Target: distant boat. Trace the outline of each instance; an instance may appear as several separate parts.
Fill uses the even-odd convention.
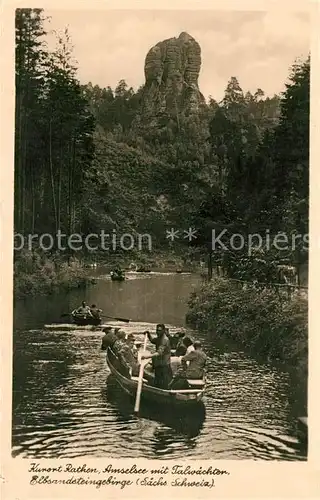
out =
[[[83,316],[79,314],[75,314],[71,313],[72,319],[75,325],[80,326],[99,326],[101,323],[101,318],[93,318],[89,316]]]
[[[110,274],[111,280],[114,281],[124,281],[125,279],[125,273],[122,271],[111,271]]]

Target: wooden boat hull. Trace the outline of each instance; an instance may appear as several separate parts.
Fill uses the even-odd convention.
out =
[[[142,387],[142,399],[166,404],[176,404],[193,405],[201,401],[204,393],[204,388],[200,389],[172,390],[165,390],[149,385],[145,380]],[[121,387],[126,393],[132,396],[136,395],[138,380],[136,377],[132,378],[125,374],[120,372],[121,368],[120,368],[118,359],[111,349],[109,348],[106,355],[106,360],[111,372],[114,376]]]
[[[139,411],[139,416],[145,419],[160,423],[174,430],[178,433],[190,438],[198,436],[203,426],[206,416],[205,404],[202,401],[192,405],[188,405],[186,410],[186,405],[175,405],[169,408],[167,404],[162,404],[157,400],[148,401],[142,399]],[[122,390],[115,376],[111,374],[107,378],[106,393],[108,398],[117,408],[119,413],[123,416],[125,420],[131,420],[134,407],[134,398]]]
[[[75,325],[80,326],[97,326],[101,325],[101,319],[95,318],[86,318],[79,316],[73,316],[72,318]]]
[[[112,281],[123,281],[125,280],[125,276],[123,275],[118,275],[111,273],[110,276]]]

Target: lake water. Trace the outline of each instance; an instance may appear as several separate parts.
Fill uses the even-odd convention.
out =
[[[14,375],[12,452],[14,456],[30,458],[114,457],[171,459],[176,458],[215,459],[306,460],[306,451],[296,437],[297,416],[305,414],[303,390],[297,388],[288,370],[255,359],[227,340],[217,342],[212,331],[208,335],[193,331],[193,336],[201,339],[209,357],[207,378],[208,383],[203,405],[191,413],[171,414],[166,410],[143,404],[139,417],[133,415],[133,401],[123,393],[112,378],[106,365],[105,354],[100,349],[102,332],[92,331],[48,328],[44,326],[61,321],[61,314],[68,312],[85,300],[89,303],[96,303],[108,315],[131,318],[130,324],[110,322],[129,332],[142,332],[146,329],[154,330],[157,322],[164,322],[172,331],[183,326],[189,293],[198,285],[200,278],[196,275],[163,273],[141,274],[129,273],[126,282],[111,282],[103,269],[96,270],[97,284],[84,291],[76,290],[69,293],[18,301],[14,308]]]

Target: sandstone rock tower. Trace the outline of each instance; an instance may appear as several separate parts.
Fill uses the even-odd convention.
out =
[[[198,87],[198,81],[201,65],[201,50],[199,45],[194,38],[184,31],[176,38],[171,38],[160,42],[150,49],[145,60],[145,83],[143,101],[143,114],[149,116],[157,116],[165,114],[171,115],[177,112],[183,112],[187,114],[197,112],[200,106],[205,104],[205,100]]]

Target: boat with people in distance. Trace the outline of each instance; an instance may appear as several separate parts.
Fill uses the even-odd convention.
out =
[[[124,281],[125,279],[125,275],[124,271],[120,270],[114,270],[110,272],[110,276],[112,281]]]
[[[202,400],[205,388],[205,380],[188,380],[190,388],[188,389],[161,389],[152,385],[150,379],[150,373],[148,373],[148,380],[143,378],[142,390],[141,395],[142,399],[160,403],[173,404],[193,405],[200,402]],[[139,378],[134,376],[130,376],[129,372],[124,369],[119,359],[110,346],[108,347],[106,355],[107,364],[111,372],[116,379],[121,388],[128,394],[135,396],[137,391]]]

